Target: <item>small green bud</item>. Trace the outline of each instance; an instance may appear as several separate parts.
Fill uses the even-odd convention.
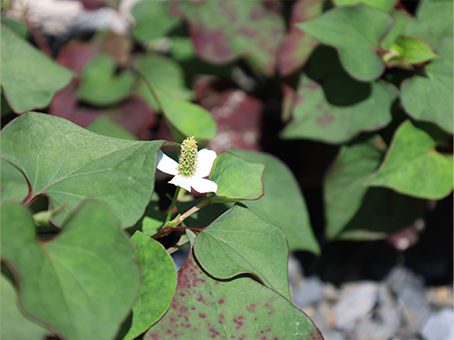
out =
[[[178,167],[178,175],[185,177],[192,177],[196,171],[197,165],[197,156],[198,152],[197,141],[192,137],[188,137],[182,142],[181,151]]]

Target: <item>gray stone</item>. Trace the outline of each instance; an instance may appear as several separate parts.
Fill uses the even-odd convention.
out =
[[[335,320],[335,325],[337,329],[351,331],[356,325],[356,324],[365,319],[372,310],[377,301],[378,293],[377,284],[373,282],[364,282],[360,283],[351,283],[347,284],[342,287],[339,302],[334,306]]]
[[[292,291],[302,284],[304,277],[302,269],[299,261],[291,254],[289,255],[288,264],[288,274],[290,289],[291,294],[293,292]]]
[[[404,321],[403,332],[411,337],[419,333],[423,324],[429,315],[430,311],[425,298],[424,281],[422,277],[416,275],[406,267],[398,266],[392,269],[384,281],[396,296],[398,307],[401,309]]]
[[[395,335],[395,334],[399,328],[401,319],[401,313],[396,307],[387,286],[381,285],[378,289],[378,297],[377,304],[370,316],[356,326],[354,333],[355,334],[354,339],[360,339],[377,340],[388,339]]]
[[[448,307],[436,312],[435,312],[430,315],[422,328],[421,335],[425,340],[450,340],[454,339],[453,324],[453,309]]]
[[[324,295],[324,284],[318,277],[314,276],[305,278],[303,282],[297,287],[293,291],[291,296],[293,304],[299,308],[303,309],[306,307],[311,306],[317,303],[323,299]]]

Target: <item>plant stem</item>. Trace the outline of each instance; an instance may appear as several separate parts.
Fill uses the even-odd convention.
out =
[[[175,192],[172,202],[167,215],[165,222],[164,221],[164,226],[170,221],[175,204],[180,191],[180,187],[178,186],[177,185]]]

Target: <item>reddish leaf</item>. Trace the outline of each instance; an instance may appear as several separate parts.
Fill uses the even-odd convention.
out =
[[[95,10],[101,7],[107,3],[107,0],[79,0],[83,5],[85,9],[90,10]]]
[[[169,310],[165,316],[146,333],[144,339],[148,340],[181,339],[250,339],[277,340],[290,339],[313,340],[323,340],[323,336],[307,316],[279,294],[274,291],[247,277],[226,281],[219,281],[215,280],[203,272],[194,260],[191,252],[178,273],[177,287]]]
[[[274,11],[276,6],[264,6],[269,1],[229,1],[209,0],[204,2],[198,1],[177,1],[173,3],[172,12],[183,17],[188,23],[191,36],[195,50],[199,57],[214,64],[223,64],[231,62],[242,56],[249,57],[255,65],[267,75],[273,74],[276,67],[276,61],[278,50],[284,31],[284,22],[282,16]]]
[[[285,77],[291,74],[304,65],[311,53],[318,44],[318,41],[310,35],[295,26],[295,24],[309,20],[316,17],[322,13],[324,0],[300,0],[292,5],[292,13],[289,26],[289,31],[280,51],[278,63],[280,75]]]
[[[260,136],[263,105],[261,101],[228,84],[218,81],[214,81],[207,77],[199,80],[195,85],[195,99],[198,104],[210,111],[216,123],[218,132],[216,138],[208,143],[209,147],[219,153],[234,148],[260,151],[261,148],[259,144]]]

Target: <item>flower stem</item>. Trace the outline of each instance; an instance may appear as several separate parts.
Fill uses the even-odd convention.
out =
[[[175,204],[180,191],[180,187],[178,186],[177,185],[174,196],[172,200],[171,206],[170,207],[165,221],[164,224],[165,225],[170,221]]]

